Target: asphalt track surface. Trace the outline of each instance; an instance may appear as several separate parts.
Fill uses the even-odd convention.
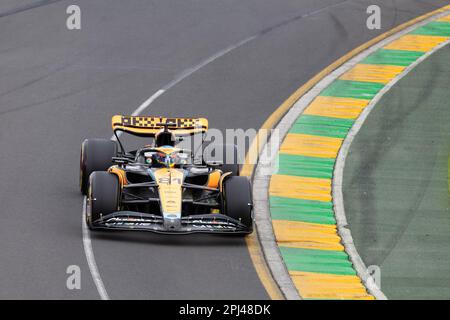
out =
[[[346,213],[356,246],[366,265],[379,265],[381,273],[381,289],[389,299],[450,299],[449,276],[450,264],[450,230],[448,169],[450,150],[450,125],[449,100],[450,46],[448,45],[432,55],[396,84],[380,101],[369,116],[352,144],[344,172],[344,197]]]
[[[82,12],[82,30],[70,31],[66,29],[66,9],[73,1],[7,1],[0,2],[0,197],[2,220],[0,227],[0,299],[98,299],[99,295],[91,278],[82,245],[81,228],[82,197],[78,191],[78,163],[80,142],[87,137],[111,137],[110,119],[113,114],[133,112],[142,102],[184,72],[220,51],[253,36],[252,40],[213,61],[172,87],[155,101],[144,113],[172,116],[206,116],[214,128],[257,128],[297,88],[325,67],[355,47],[401,23],[445,5],[448,1],[400,0],[396,1],[290,0],[269,1],[251,0],[218,1],[202,0],[154,1],[77,0]],[[99,271],[111,299],[222,299],[263,299],[269,298],[256,274],[243,239],[218,236],[193,236],[173,237],[139,233],[92,233],[93,248]],[[382,6],[382,30],[369,31],[366,27],[366,8],[373,3]],[[66,268],[73,264],[81,266],[81,290],[66,289]]]

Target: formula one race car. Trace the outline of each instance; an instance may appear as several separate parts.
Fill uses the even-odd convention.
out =
[[[109,229],[150,231],[160,233],[211,233],[248,234],[253,230],[253,210],[250,182],[246,177],[239,176],[239,163],[209,162],[203,158],[198,162],[191,151],[177,147],[178,142],[185,136],[201,134],[203,143],[208,127],[208,120],[203,118],[175,118],[124,116],[117,115],[112,118],[112,127],[117,140],[97,139],[87,139],[82,142],[80,162],[80,190],[87,198],[86,222],[90,229]],[[153,143],[132,151],[125,150],[117,132],[124,132],[137,136],[153,138]],[[225,153],[234,152],[233,159],[237,160],[237,151],[235,145],[221,145]]]

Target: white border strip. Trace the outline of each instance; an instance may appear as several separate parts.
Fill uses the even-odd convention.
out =
[[[104,300],[110,300],[106,290],[99,272],[98,269],[93,252],[91,239],[89,235],[89,231],[88,227],[86,223],[87,207],[87,203],[86,196],[84,196],[83,201],[82,222],[82,226],[83,246],[85,253],[89,269],[93,280],[101,299]]]
[[[267,168],[262,168],[261,163],[276,163],[267,158],[267,147],[275,143],[281,142],[298,118],[315,98],[326,88],[343,74],[348,71],[371,54],[404,35],[432,21],[449,14],[450,10],[432,16],[397,33],[381,41],[348,61],[320,81],[309,91],[298,100],[275,128],[279,133],[280,141],[269,141],[263,148],[255,171],[253,193],[255,205],[255,222],[265,258],[272,274],[280,289],[287,299],[301,299],[299,294],[290,276],[282,258],[274,235],[270,211],[268,194],[270,177],[262,173],[267,172]],[[335,165],[332,183],[332,193],[338,232],[347,253],[357,273],[370,293],[377,299],[383,300],[387,298],[377,286],[368,273],[365,265],[355,247],[351,233],[347,226],[342,194],[342,183],[345,160],[352,141],[372,109],[375,105],[388,90],[416,66],[432,54],[450,42],[449,40],[430,51],[408,67],[381,90],[364,110],[356,121],[346,137],[340,150]]]

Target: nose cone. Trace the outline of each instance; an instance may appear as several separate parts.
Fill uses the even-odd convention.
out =
[[[180,229],[181,225],[181,218],[175,215],[165,215],[164,218],[164,227],[168,230],[176,230]]]

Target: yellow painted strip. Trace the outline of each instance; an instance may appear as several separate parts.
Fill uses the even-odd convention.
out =
[[[337,138],[319,136],[300,134],[288,134],[285,139],[280,149],[280,153],[315,157],[330,158],[335,158],[337,155],[342,143],[343,139]]]
[[[431,36],[421,35],[406,35],[396,40],[384,47],[384,49],[414,51],[427,52],[431,50],[440,44],[448,40],[448,37]]]
[[[318,96],[308,107],[303,114],[309,115],[313,115],[329,117],[350,119],[354,119],[358,118],[363,109],[367,106],[370,100],[357,99],[351,98],[327,97]]]
[[[294,284],[299,291],[302,297],[308,299],[341,299],[374,300],[374,297],[368,294],[366,290],[358,276],[324,274],[308,272],[294,271],[290,271],[291,278],[293,279]]]
[[[344,251],[344,246],[340,243],[341,239],[338,235],[336,225],[329,225],[301,222],[297,221],[277,220],[273,220],[272,222],[276,239],[279,244],[284,246],[291,247],[309,249]]]
[[[345,80],[365,82],[374,82],[386,84],[388,83],[405,69],[405,67],[401,66],[379,65],[357,64],[352,69],[345,73],[340,77],[341,80]]]
[[[276,196],[309,200],[324,201],[328,202],[332,200],[331,193],[331,179],[308,178],[283,175],[273,175],[270,184],[269,192],[272,196]]]
[[[450,22],[450,15],[443,17],[437,20],[437,21],[444,22]]]

